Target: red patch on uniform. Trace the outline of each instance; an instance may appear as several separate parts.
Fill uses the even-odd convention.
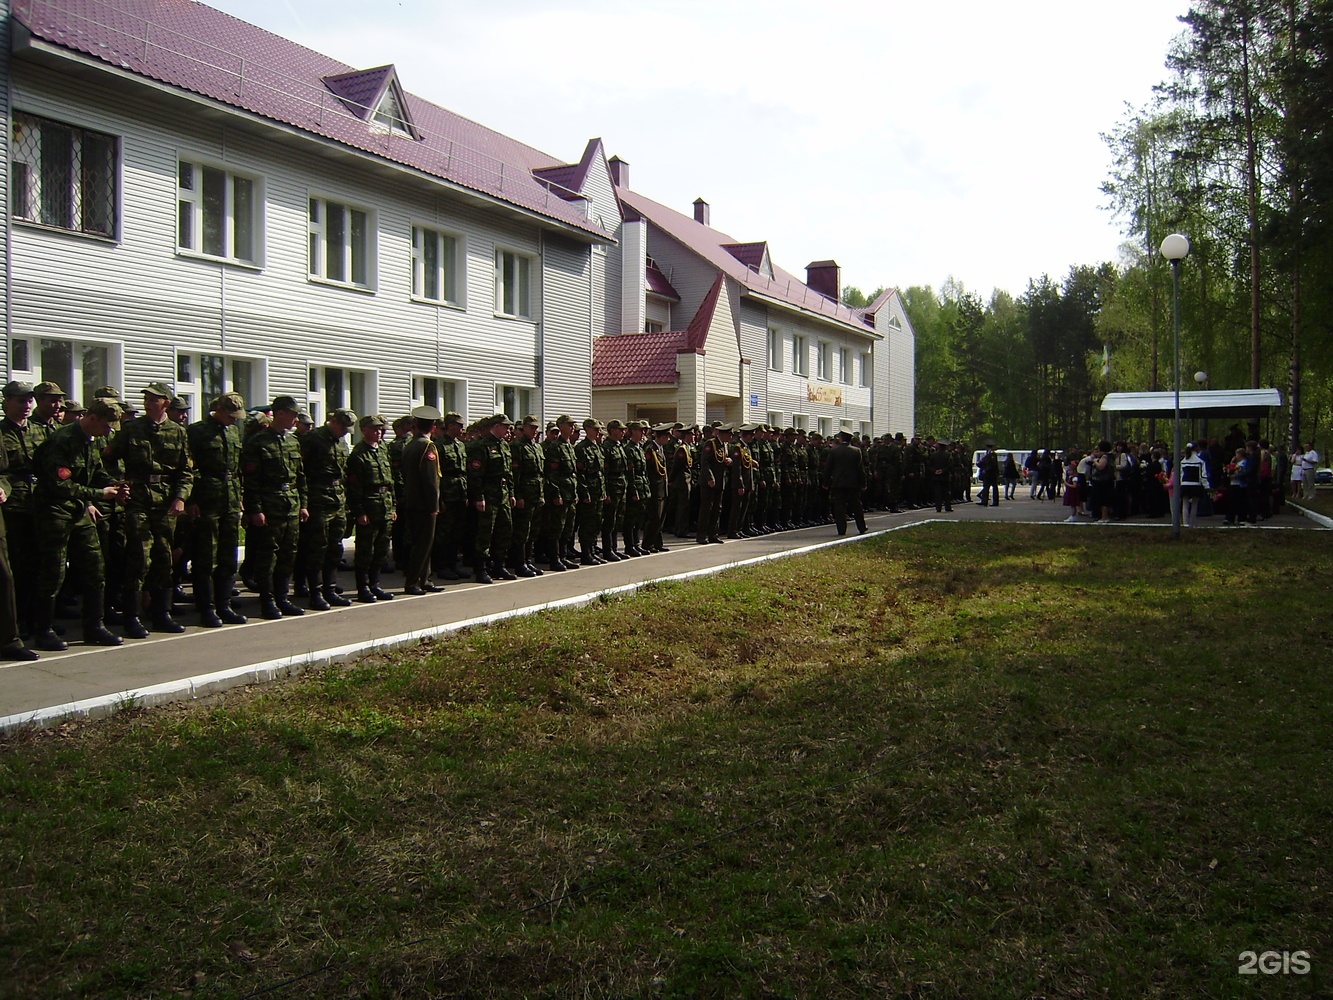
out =
[[[481,468],[483,464],[481,460],[475,458],[470,464],[472,468],[477,469]]]
[[[552,461],[548,463],[548,467],[553,470],[558,469],[560,465],[559,461]]]
[[[437,457],[436,453],[432,450],[428,450],[425,455],[425,458],[429,461],[433,462],[437,461]]]
[[[57,476],[61,481],[69,480],[72,475],[72,470],[66,467],[62,467],[57,470]]]
[[[250,474],[256,472],[258,468],[258,464],[254,462],[246,463],[245,469],[245,473]]]

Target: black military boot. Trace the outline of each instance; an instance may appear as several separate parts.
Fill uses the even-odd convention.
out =
[[[141,594],[137,591],[126,590],[122,600],[123,607],[122,614],[122,628],[125,638],[136,639],[143,639],[148,638],[149,632],[140,619],[142,604]]]
[[[218,572],[212,579],[213,592],[215,609],[218,617],[224,625],[239,625],[248,623],[247,618],[234,610],[231,603],[234,586],[234,575],[224,572]]]
[[[535,541],[529,541],[524,552],[524,565],[530,570],[534,576],[538,576],[543,575],[543,571],[535,565]]]
[[[272,577],[258,577],[255,582],[260,599],[261,614],[265,619],[274,620],[280,619],[285,616],[275,601],[274,585]]]
[[[103,624],[102,615],[104,596],[102,589],[96,588],[85,592],[83,600],[84,613],[83,622],[83,639],[85,644],[111,647],[123,645],[123,639],[107,630]]]
[[[213,582],[210,578],[198,575],[193,583],[194,596],[201,626],[207,628],[215,628],[222,627],[223,623],[216,611],[213,589]]]
[[[152,591],[152,624],[155,631],[171,633],[182,633],[186,630],[184,626],[174,620],[171,616],[173,589],[169,587]]]
[[[326,569],[324,573],[323,592],[325,599],[330,606],[343,607],[349,607],[352,602],[341,594],[337,588],[336,569]]]
[[[330,609],[330,605],[326,598],[320,585],[318,573],[311,573],[306,576],[306,592],[309,609],[313,611],[326,611]],[[282,606],[280,599],[278,607]]]
[[[56,634],[53,628],[55,598],[38,599],[34,604],[34,624],[33,645],[38,649],[48,651],[62,651],[68,649],[68,644]]]
[[[488,571],[484,560],[478,559],[474,559],[475,569],[474,577],[477,582],[483,584],[491,584],[494,582]]]
[[[615,546],[616,532],[604,532],[602,536],[602,557],[605,562],[616,562],[623,561],[626,557],[616,551]]]
[[[371,593],[375,597],[377,601],[386,601],[393,600],[394,596],[392,593],[381,588],[380,583],[381,569],[377,567],[369,571],[369,589]]]
[[[376,596],[371,592],[366,571],[360,570],[355,570],[355,576],[357,591],[357,601],[360,603],[375,603],[377,600]]]
[[[504,580],[513,580],[518,578],[516,574],[505,566],[501,560],[493,559],[490,565],[490,573],[493,578],[498,578]]]
[[[284,617],[291,616],[301,616],[306,612],[291,601],[289,595],[290,577],[285,575],[280,577],[275,575],[273,579],[273,602]]]

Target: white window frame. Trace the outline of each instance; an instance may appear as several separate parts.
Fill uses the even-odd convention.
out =
[[[782,411],[767,411],[766,423],[771,426],[781,428],[785,427]]]
[[[121,182],[122,146],[118,136],[15,109],[11,118],[10,167],[10,209],[13,220],[47,228],[105,239],[119,240],[122,206]],[[45,179],[41,159],[44,147],[32,148],[31,141],[20,138],[18,132],[31,127],[40,132],[44,125],[69,131],[71,135],[68,186],[61,204],[62,214],[67,212],[69,225],[43,217],[43,186]],[[84,143],[90,135],[109,143],[111,154],[110,176],[105,178],[110,200],[109,230],[85,227],[84,222],[88,216],[83,178],[85,174]],[[14,167],[22,165],[23,178]],[[19,184],[25,184],[20,198]]]
[[[116,387],[123,387],[123,368],[124,346],[122,342],[81,337],[49,337],[30,335],[17,335],[10,338],[9,351],[11,379],[36,384],[42,381],[54,381],[73,398],[84,402],[92,390],[106,384]],[[41,365],[42,342],[70,344],[72,379],[64,373],[46,372]],[[84,349],[107,350],[105,378],[94,385],[83,369]],[[18,364],[21,353],[26,354],[26,367]],[[24,347],[16,349],[18,342],[23,342]]]
[[[314,424],[318,426],[323,424],[332,410],[342,407],[352,409],[359,417],[378,412],[378,371],[370,369],[343,368],[339,366],[312,363],[307,365],[308,376],[306,398],[308,411]],[[339,373],[338,386],[330,386],[329,371]],[[362,383],[358,391],[356,383],[359,379]]]
[[[850,349],[845,347],[840,347],[838,352],[839,368],[839,381],[843,384],[850,385],[852,380],[852,359]]]
[[[864,388],[869,388],[872,384],[872,370],[871,354],[862,351],[859,355],[860,372],[859,381],[859,385]]]
[[[512,248],[496,246],[494,258],[495,263],[494,280],[495,295],[494,308],[497,317],[527,320],[533,320],[537,317],[535,284],[533,277],[537,270],[536,258],[532,254]],[[510,258],[514,261],[514,271],[518,286],[513,297],[513,311],[506,309],[506,263]]]
[[[809,359],[807,338],[801,334],[794,334],[792,339],[793,345],[793,364],[792,371],[795,376],[808,377],[809,371]]]
[[[859,421],[859,434],[861,438],[869,437],[872,433],[870,421]]]
[[[535,386],[514,385],[496,383],[494,396],[496,413],[505,413],[517,423],[530,413],[540,415],[540,392]]]
[[[426,405],[436,406],[442,414],[452,411],[460,413],[466,421],[466,385],[463,381],[436,375],[413,374],[410,379],[411,393],[410,391],[411,408]]]
[[[768,326],[768,367],[770,371],[779,372],[783,371],[784,357],[783,347],[785,339],[782,330],[776,326]]]
[[[820,339],[816,344],[817,378],[821,381],[832,382],[832,345],[830,341]]]
[[[805,414],[793,414],[792,422],[791,426],[797,430],[809,430],[809,417]]]
[[[646,319],[644,326],[644,333],[658,333],[663,331],[663,323],[654,320]]]
[[[832,434],[832,417],[821,416],[817,418],[818,433],[820,433],[822,437],[827,438]]]
[[[463,252],[465,238],[459,233],[422,223],[413,223],[411,227],[411,298],[416,301],[461,308],[465,308],[465,260]],[[437,264],[434,268],[437,286],[443,293],[439,296],[431,296],[426,293],[428,245],[433,241],[436,245]]]
[[[373,292],[376,288],[378,235],[377,214],[373,209],[338,197],[310,193],[307,200],[308,252],[308,279],[342,287]],[[345,236],[341,251],[340,271],[345,277],[328,275],[328,239],[329,221],[336,214],[341,218],[340,225]],[[356,247],[352,235],[357,213],[363,216],[364,244],[362,248],[364,281],[358,281],[353,277],[357,270]]]
[[[175,392],[190,403],[190,419],[196,420],[203,416],[213,398],[227,392],[240,393],[248,408],[268,402],[267,387],[267,358],[224,354],[220,352],[191,352],[177,350],[175,364]],[[215,391],[205,391],[203,377],[205,357],[222,363],[222,389]],[[250,387],[238,385],[238,365],[250,365]]]
[[[255,267],[263,267],[265,185],[262,177],[242,172],[199,158],[183,156],[178,159],[177,174],[177,252],[182,255]],[[214,171],[223,174],[222,253],[211,253],[203,248],[204,220],[205,209],[203,185],[205,171]],[[250,221],[251,256],[241,256],[236,249],[238,211],[236,206],[237,182],[247,182],[251,187]],[[188,169],[191,175],[192,188],[185,188],[182,175]],[[181,225],[188,212],[189,227]],[[189,243],[183,231],[189,229]]]

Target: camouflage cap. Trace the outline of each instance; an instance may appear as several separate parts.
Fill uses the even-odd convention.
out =
[[[19,381],[11,381],[5,385],[2,391],[3,396],[8,397],[20,397],[35,396],[35,390],[31,383]]]
[[[183,397],[177,396],[173,396],[169,404],[169,409],[178,412],[188,412],[189,408],[189,403]]]
[[[119,403],[114,400],[95,398],[86,406],[86,415],[104,419],[112,424],[119,424],[125,412]]]
[[[534,427],[541,428],[542,424],[539,418],[530,414],[525,416],[522,422],[522,426],[527,427],[529,426]]]
[[[451,411],[444,414],[442,421],[445,427],[453,425],[464,426],[465,422],[464,417],[459,413],[455,411]]]
[[[605,424],[607,431],[612,430],[625,429],[625,424],[618,419],[614,418],[609,421]]]
[[[359,419],[351,409],[339,407],[333,410],[330,414],[330,418],[338,421],[345,428],[349,429],[357,425]]]
[[[87,409],[77,400],[67,398],[62,408],[62,412],[71,413],[77,415],[85,413]]]
[[[67,394],[55,383],[51,381],[44,381],[39,383],[35,386],[34,393],[37,397],[46,395],[63,397]]]
[[[313,426],[313,419],[307,410],[297,410],[297,423],[306,426]]]
[[[238,393],[230,392],[215,398],[210,405],[210,411],[224,410],[235,413],[242,412],[245,408],[244,400]]]
[[[381,415],[374,414],[363,416],[359,422],[360,429],[379,428],[384,428],[386,424],[385,418]]]
[[[142,391],[143,396],[151,396],[170,400],[173,394],[170,388],[164,382],[150,382]]]
[[[296,399],[292,396],[288,395],[281,395],[274,398],[269,408],[272,411],[286,411],[294,413],[300,413]]]
[[[569,425],[571,426],[577,424],[573,417],[567,414],[561,414],[556,418],[555,425]]]
[[[94,398],[118,400],[121,398],[120,392],[114,387],[109,385],[105,385],[98,388],[94,391]]]
[[[556,432],[558,434],[559,428],[556,422],[552,421],[547,423],[546,428],[546,432],[549,433]]]
[[[498,413],[491,416],[486,422],[486,426],[491,427],[499,425],[513,426],[513,420],[506,414],[502,413]]]
[[[596,428],[601,429],[603,428],[602,422],[597,419],[592,417],[588,417],[583,422],[584,429]]]

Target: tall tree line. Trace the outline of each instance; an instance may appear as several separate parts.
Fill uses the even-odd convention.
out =
[[[935,434],[1021,446],[1082,444],[1101,433],[1100,399],[1106,392],[1169,388],[1172,384],[1171,271],[1157,249],[1171,231],[1188,235],[1192,251],[1181,267],[1181,385],[1193,389],[1195,371],[1207,372],[1209,388],[1280,387],[1287,401],[1282,425],[1264,429],[1276,439],[1317,438],[1333,424],[1333,38],[1333,0],[1198,0],[1181,19],[1182,31],[1166,56],[1169,74],[1149,106],[1131,111],[1106,138],[1112,160],[1104,191],[1127,236],[1119,262],[1072,267],[1064,279],[1035,278],[1018,300],[997,291],[987,303],[952,281],[940,290],[911,288],[903,296],[918,337],[917,426]]]

